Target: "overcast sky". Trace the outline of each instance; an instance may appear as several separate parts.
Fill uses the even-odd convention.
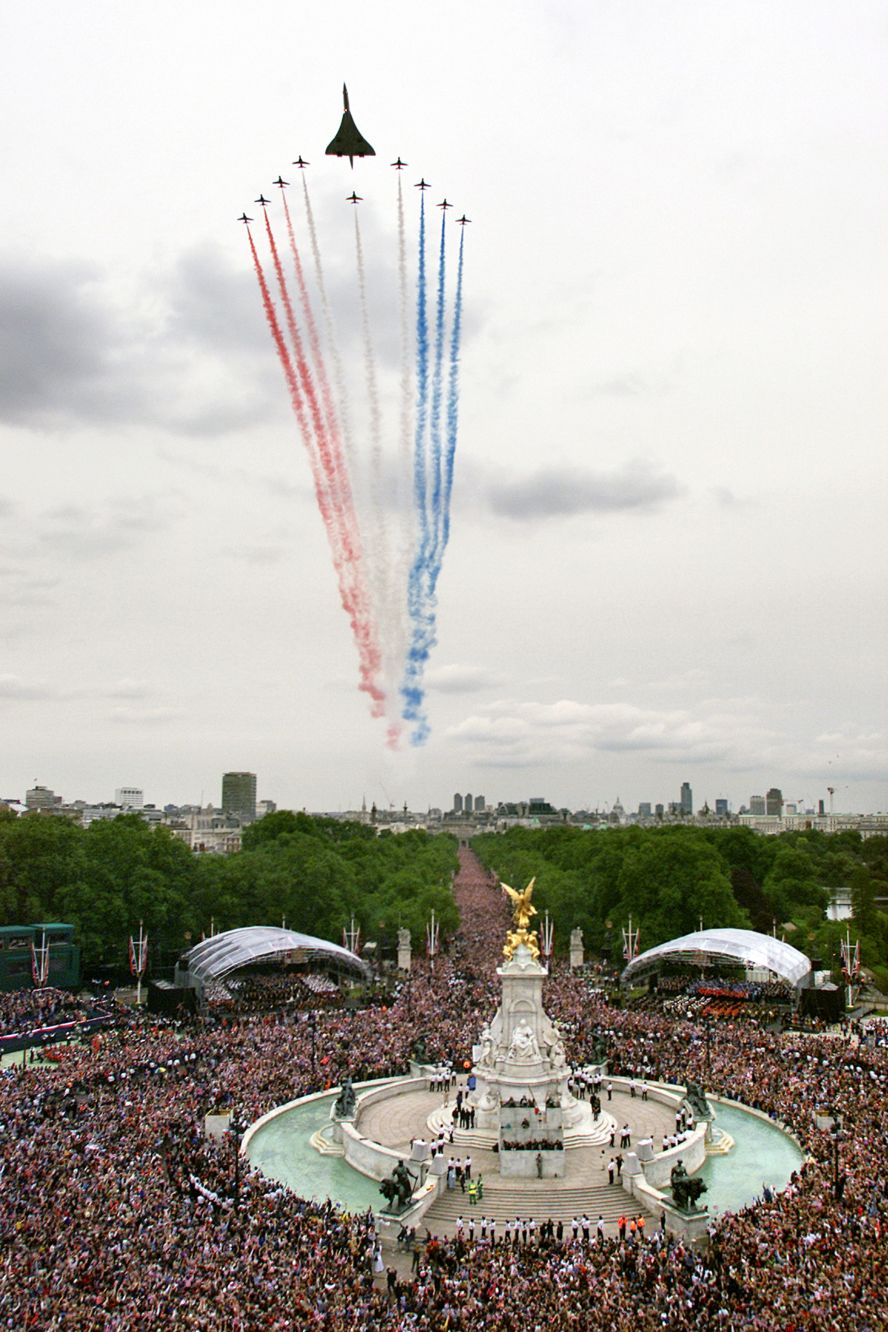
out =
[[[280,2],[46,0],[3,9],[0,99],[4,171],[0,263],[0,601],[5,629],[0,674],[0,796],[22,796],[34,778],[70,798],[110,799],[119,784],[142,785],[149,801],[219,800],[224,769],[256,770],[260,794],[286,806],[449,805],[455,789],[506,800],[537,794],[573,807],[675,799],[687,779],[699,804],[725,794],[737,805],[773,785],[812,804],[834,785],[836,809],[888,809],[886,718],[886,229],[888,185],[888,15],[882,2],[626,0],[303,6]],[[346,192],[357,187],[382,383],[396,372],[394,157],[468,214],[460,428],[451,538],[439,590],[439,640],[429,669],[429,743],[391,753],[357,686],[357,660],[283,381],[263,319],[239,214],[300,153],[312,162],[310,182],[335,304],[351,279]],[[322,155],[339,122],[343,79],[359,126],[379,155],[354,167]],[[347,364],[361,355],[342,303],[342,348]]]

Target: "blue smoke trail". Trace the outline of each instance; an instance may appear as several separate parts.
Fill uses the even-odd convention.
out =
[[[442,440],[441,433],[441,411],[443,392],[443,372],[445,337],[445,213],[442,213],[436,308],[434,370],[431,403],[431,447],[430,462],[432,473],[431,513],[433,528],[431,551],[433,567],[441,537]]]
[[[423,675],[430,653],[436,642],[436,591],[450,530],[450,508],[458,427],[459,385],[459,365],[462,309],[464,230],[460,240],[457,280],[449,350],[446,422],[446,440],[442,460],[440,442],[438,448],[438,466],[441,485],[440,503],[434,508],[435,530],[431,545],[418,552],[414,565],[418,601],[411,605],[413,630],[407,657],[402,694],[406,702],[402,715],[414,724],[409,741],[414,747],[422,745],[429,736],[429,727],[424,708],[425,696]],[[443,397],[444,313],[443,278],[444,258],[442,253],[439,275],[435,373]]]
[[[426,277],[424,194],[421,195],[417,291],[417,412],[414,445],[414,489],[423,542],[427,539],[428,522],[427,507],[427,486],[425,440],[428,410],[428,379],[429,355]]]
[[[419,527],[416,548],[408,579],[407,598],[411,628],[401,692],[404,702],[402,717],[417,724],[417,729],[428,728],[423,713],[424,691],[422,687],[422,673],[428,653],[424,628],[424,578],[429,546],[429,517],[427,505],[427,475],[426,436],[428,417],[429,341],[427,310],[424,193],[421,196],[417,289],[417,406],[414,441],[414,494]]]
[[[465,230],[464,226],[461,230],[455,300],[451,335],[446,434],[446,448],[444,464],[444,488],[442,533],[437,556],[439,570],[449,540],[450,526],[450,509],[458,428],[459,386],[459,360],[461,333],[463,265]]]

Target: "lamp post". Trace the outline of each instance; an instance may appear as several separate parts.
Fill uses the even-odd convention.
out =
[[[705,1031],[705,1068],[707,1084],[711,1081],[711,1048],[712,1018],[706,1018],[704,1027]]]
[[[240,1194],[240,1145],[243,1128],[237,1117],[236,1111],[232,1109],[229,1118],[229,1131],[232,1136],[234,1151],[234,1187],[233,1200],[235,1213],[239,1210]]]
[[[816,1121],[819,1127],[827,1131],[832,1141],[833,1149],[833,1196],[836,1201],[841,1201],[844,1191],[844,1180],[840,1173],[840,1143],[843,1137],[841,1114],[831,1106],[825,1114],[820,1113]]]
[[[315,1011],[311,1010],[308,1016],[308,1024],[311,1047],[311,1069],[313,1078],[316,1070],[316,1043],[317,1015]]]

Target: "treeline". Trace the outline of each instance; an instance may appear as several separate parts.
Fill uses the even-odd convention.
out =
[[[853,907],[852,938],[860,937],[863,963],[874,971],[879,988],[888,991],[888,914],[876,909],[874,897],[888,894],[888,836],[863,840],[854,831],[831,835],[813,831],[762,837],[745,828],[715,829],[673,826],[656,829],[628,828],[599,832],[562,826],[537,830],[516,828],[503,835],[480,835],[472,843],[481,860],[505,881],[520,888],[536,875],[535,903],[541,912],[548,909],[556,928],[556,950],[566,951],[570,929],[581,926],[587,950],[603,951],[619,962],[622,951],[622,928],[631,916],[641,931],[641,950],[700,927],[743,927],[771,933],[774,923],[787,940],[836,971],[839,966],[839,942],[845,935],[845,924],[826,921],[831,888],[850,887]]]
[[[336,941],[353,913],[363,938],[393,937],[398,926],[410,928],[415,952],[422,944],[426,922],[433,907],[445,933],[456,928],[458,918],[450,882],[457,865],[455,841],[417,831],[394,835],[357,824],[278,811],[244,830],[242,852],[228,856],[195,855],[165,827],[151,827],[134,814],[92,823],[86,830],[65,819],[33,815],[0,817],[0,925],[61,921],[75,924],[86,974],[102,965],[120,965],[125,959],[128,938],[142,920],[153,941],[152,959],[170,959],[207,933],[252,924],[280,925]]]

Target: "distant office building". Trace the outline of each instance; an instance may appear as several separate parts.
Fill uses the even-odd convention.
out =
[[[243,823],[252,823],[256,817],[256,799],[257,783],[256,774],[248,772],[230,772],[223,775],[221,805],[224,813],[233,815]]]
[[[777,788],[769,789],[765,798],[766,804],[766,814],[771,815],[782,816],[783,810],[783,802],[782,791]]]
[[[727,818],[729,814],[729,802],[727,798],[716,798],[715,805],[715,813],[717,818]]]
[[[691,816],[693,813],[693,799],[691,785],[686,781],[682,783],[680,795],[680,811],[683,816]]]
[[[460,815],[463,811],[463,798],[461,793],[458,792],[454,794],[453,801],[453,812]]]
[[[657,803],[655,806],[655,814],[656,818],[661,819],[664,817],[664,805],[661,803]]]
[[[638,807],[638,813],[639,817],[648,818],[652,817],[652,806],[651,802],[641,802]]]
[[[825,816],[825,801],[821,797],[818,801],[818,816]]]
[[[41,785],[36,785],[26,792],[25,800],[26,810],[33,811],[52,809],[61,803],[61,797],[57,797],[54,791]]]
[[[479,794],[475,796],[474,803],[474,813],[483,813],[486,808],[486,801],[484,796]]]
[[[144,801],[144,792],[141,788],[129,787],[123,787],[115,789],[114,800],[115,804],[122,807],[135,810],[142,810]]]
[[[471,793],[467,793],[464,798],[464,810],[467,815],[473,813],[474,805],[473,795]]]
[[[257,818],[261,818],[273,813],[278,809],[275,801],[266,799],[257,803]]]
[[[749,803],[749,813],[753,815],[765,815],[766,811],[766,804],[765,797],[760,795],[751,795]]]

